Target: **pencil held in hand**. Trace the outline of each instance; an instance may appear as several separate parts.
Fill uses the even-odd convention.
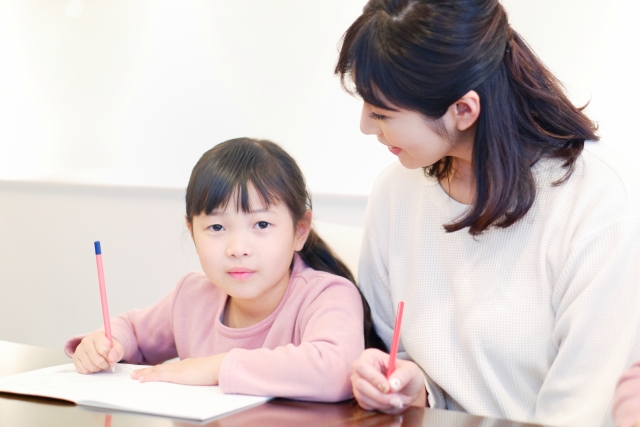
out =
[[[94,242],[98,275],[99,284],[101,301],[103,318],[105,333],[110,343],[111,348],[113,348],[113,341],[111,333],[109,312],[108,310],[108,306],[104,276],[101,248],[100,241]],[[115,367],[111,367],[112,372],[115,372]]]
[[[398,350],[400,335],[400,330],[402,321],[404,302],[400,301],[398,304],[396,319],[390,352],[390,356],[386,374],[386,378],[389,379],[390,375],[394,372],[395,368],[395,364]]]

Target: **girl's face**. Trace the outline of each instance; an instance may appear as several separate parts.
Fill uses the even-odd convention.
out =
[[[190,227],[202,268],[209,280],[238,303],[243,301],[252,304],[276,307],[286,290],[289,279],[289,270],[294,252],[302,249],[308,234],[308,225],[303,219],[301,227],[295,227],[290,212],[284,203],[272,204],[267,210],[254,188],[249,186],[250,205],[254,211],[247,213],[235,209],[235,193],[231,198],[226,208],[213,211],[210,215],[201,214],[194,217]]]
[[[360,126],[362,133],[370,135],[376,135],[379,142],[388,147],[389,151],[396,155],[403,166],[412,169],[429,166],[446,156],[452,156],[457,157],[463,155],[459,152],[462,147],[457,144],[453,144],[448,135],[455,131],[455,123],[451,123],[451,118],[449,112],[440,119],[437,125],[429,122],[423,115],[417,112],[403,109],[397,111],[381,109],[364,102],[362,112]],[[442,131],[437,132],[433,129],[438,125],[442,127]]]

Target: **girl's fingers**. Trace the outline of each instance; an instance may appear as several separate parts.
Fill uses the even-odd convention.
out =
[[[115,340],[113,340],[113,348],[109,349],[109,351],[106,357],[107,360],[110,365],[113,366],[123,358],[124,354],[124,347],[119,343]]]
[[[136,379],[138,379],[150,373],[152,368],[141,368],[143,369],[138,369],[132,372],[131,374],[131,378]]]
[[[82,374],[88,374],[89,372],[83,365],[78,358],[74,355],[74,356],[72,359],[72,360],[77,371]]]
[[[86,372],[84,373],[92,373],[100,371],[101,369],[94,364],[93,363],[85,351],[83,351],[78,354],[78,360],[81,365],[82,365]]]
[[[153,367],[140,369],[133,372],[131,375],[132,379],[137,379],[141,382],[162,381],[173,382],[171,376],[170,370],[167,366],[163,365],[158,365]]]
[[[105,357],[96,351],[92,351],[87,354],[88,359],[90,360],[92,364],[101,370],[107,369],[109,366],[109,364],[105,358]]]

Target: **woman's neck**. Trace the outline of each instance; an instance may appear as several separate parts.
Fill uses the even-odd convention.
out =
[[[445,192],[453,199],[460,203],[469,205],[472,204],[475,196],[475,185],[474,172],[472,163],[473,141],[472,139],[457,145],[456,153],[452,155],[452,166],[451,170],[446,177],[441,180],[440,183]]]

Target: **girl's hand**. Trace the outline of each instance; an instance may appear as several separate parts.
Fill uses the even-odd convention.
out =
[[[389,360],[389,355],[377,349],[366,349],[354,363],[354,370],[351,379],[354,396],[362,408],[368,410],[378,410],[385,413],[392,414],[400,413],[408,406],[416,406],[425,407],[427,402],[427,394],[424,383],[423,373],[415,363],[399,359],[396,360],[396,369],[387,382],[385,375]]]
[[[227,353],[222,353],[214,356],[185,359],[178,362],[157,365],[152,367],[135,370],[131,375],[132,379],[137,379],[141,382],[145,382],[160,381],[191,385],[218,385],[220,368],[223,360]]]
[[[113,338],[113,349],[108,339],[103,331],[96,331],[82,339],[77,347],[72,357],[73,362],[78,372],[82,374],[86,374],[98,372],[114,366],[121,360],[124,355],[124,347]]]

